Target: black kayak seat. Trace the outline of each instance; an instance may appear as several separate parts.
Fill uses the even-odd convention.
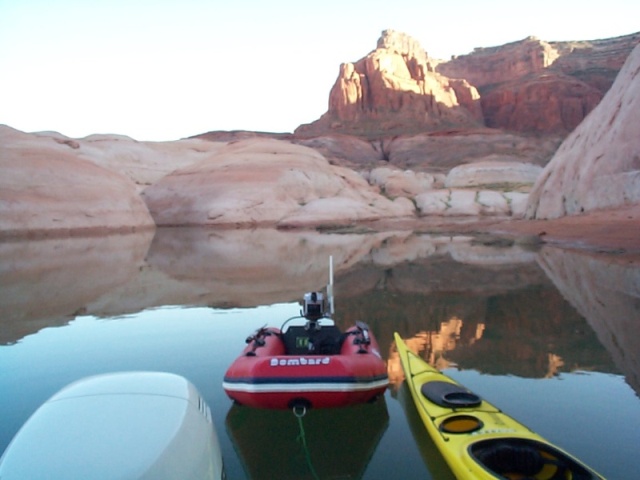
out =
[[[502,475],[511,474],[517,474],[530,478],[540,472],[544,466],[545,462],[539,450],[532,446],[518,442],[498,441],[475,453],[476,458],[487,468]]]
[[[440,406],[448,408],[467,408],[479,406],[483,400],[479,396],[459,385],[450,382],[440,381],[425,382],[421,387],[421,392],[423,396],[432,402]]]
[[[573,459],[552,446],[531,439],[517,438],[496,438],[478,441],[469,447],[470,453],[486,468],[506,478],[557,480],[600,480],[600,477],[592,473]]]

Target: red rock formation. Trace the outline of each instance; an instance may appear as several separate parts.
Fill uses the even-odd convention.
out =
[[[608,39],[585,41],[559,42],[546,42],[533,37],[499,46],[487,48],[476,48],[471,54],[454,57],[450,61],[439,63],[436,67],[436,71],[451,78],[465,78],[483,94],[497,85],[519,79],[548,70],[573,76],[598,89],[604,94],[610,87],[629,54],[640,41],[640,32]]]
[[[565,135],[574,129],[599,102],[612,83],[625,60],[635,45],[640,43],[640,33],[610,39],[574,42],[545,42],[533,37],[496,47],[475,49],[471,54],[458,57],[437,66],[436,70],[444,75],[455,78],[463,78],[476,86],[481,94],[482,111],[487,126],[515,131],[560,134]]]
[[[481,104],[487,126],[515,131],[557,134],[569,134],[602,99],[602,94],[598,89],[568,75],[543,72],[536,75],[501,85],[481,97]]]
[[[451,61],[439,64],[436,69],[441,74],[453,78],[464,78],[482,91],[491,86],[515,80],[527,75],[541,72],[551,65],[559,56],[558,51],[550,44],[533,37],[529,37],[524,40],[510,43],[501,46],[486,48],[476,48],[471,54],[455,57]]]
[[[608,89],[632,48],[640,42],[640,33],[610,39],[572,42],[546,42],[533,37],[496,47],[477,48],[470,54],[457,57],[445,63],[430,58],[417,41],[402,33],[386,29],[378,41],[377,48],[356,63],[342,63],[338,77],[330,93],[328,111],[316,122],[300,126],[294,134],[298,138],[340,133],[373,139],[429,132],[472,129],[482,125],[511,131],[564,136],[577,126],[597,104]]]
[[[431,61],[418,42],[406,35],[386,29],[379,40],[377,49],[355,63],[341,64],[339,75],[330,93],[328,112],[316,122],[299,127],[295,132],[297,136],[312,136],[330,132],[353,133],[376,137],[391,134],[438,130],[457,127],[475,127],[481,124],[481,113],[478,103],[479,96],[475,88],[465,81],[449,79],[435,72]]]
[[[640,32],[632,34],[613,38],[588,41],[568,42],[549,42],[558,51],[559,57],[550,67],[555,71],[573,76],[598,89],[604,94],[608,91],[633,48],[640,43]]]

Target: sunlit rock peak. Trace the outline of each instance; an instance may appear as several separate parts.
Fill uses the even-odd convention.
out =
[[[385,30],[377,43],[377,48],[356,62],[343,63],[340,67],[339,75],[330,93],[328,111],[317,122],[299,127],[296,131],[296,135],[313,135],[329,132],[349,133],[375,137],[387,134],[440,130],[464,127],[471,128],[481,126],[481,112],[477,101],[479,97],[475,88],[462,79],[450,79],[435,72],[433,65],[426,52],[415,39],[405,34],[391,30]]]
[[[428,55],[417,40],[407,34],[390,29],[383,31],[381,36],[378,40],[377,45],[377,49],[385,49],[391,52],[394,52],[406,58],[410,64],[414,62],[419,64],[426,65],[430,68]]]

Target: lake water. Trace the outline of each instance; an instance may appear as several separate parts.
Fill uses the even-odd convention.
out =
[[[195,384],[210,405],[229,479],[262,478],[448,479],[452,476],[420,423],[406,388],[392,342],[393,331],[399,332],[427,360],[548,439],[577,456],[611,480],[638,478],[640,463],[640,265],[621,256],[561,250],[548,246],[536,251],[519,244],[497,247],[470,237],[397,232],[358,234],[329,234],[259,230],[162,229],[154,233],[89,238],[55,239],[0,243],[0,452],[4,450],[17,430],[48,397],[72,381],[98,373],[129,370],[169,371],[185,376]],[[368,323],[378,339],[392,382],[383,400],[371,405],[309,411],[300,424],[292,412],[260,410],[233,406],[221,387],[223,373],[245,345],[245,337],[265,324],[279,327],[285,319],[300,313],[298,301],[306,291],[322,290],[328,281],[328,255],[334,256],[337,325],[345,329],[359,319]]]

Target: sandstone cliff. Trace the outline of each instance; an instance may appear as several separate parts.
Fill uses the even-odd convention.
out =
[[[329,111],[313,124],[300,126],[296,131],[296,136],[313,136],[319,133],[333,131],[375,138],[397,134],[458,128],[472,128],[482,124],[482,116],[478,102],[479,98],[476,89],[463,79],[450,79],[435,72],[432,62],[417,41],[407,35],[386,29],[378,41],[377,48],[355,63],[342,63],[337,81],[329,94]]]
[[[565,42],[549,42],[533,37],[528,37],[522,40],[495,47],[477,48],[470,54],[453,57],[450,61],[439,63],[435,69],[444,75],[454,78],[465,78],[483,93],[501,84],[546,71],[565,74],[579,79],[605,93],[609,88],[634,46],[640,43],[640,32],[608,39]]]
[[[468,129],[482,125],[518,132],[566,136],[596,106],[610,86],[628,54],[640,41],[640,33],[610,39],[575,42],[546,42],[533,37],[493,48],[478,48],[472,53],[454,58],[447,62],[431,59],[415,40],[401,33],[386,29],[378,41],[377,48],[355,63],[342,63],[338,77],[330,93],[328,110],[319,120],[307,125],[301,125],[296,131],[297,136],[325,135],[334,132],[373,138],[457,129]]]
[[[640,43],[640,32],[611,39],[569,42],[547,42],[533,37],[493,48],[478,48],[468,55],[460,56],[437,66],[437,71],[452,78],[464,78],[480,91],[483,116],[487,126],[515,131],[565,135],[573,130],[599,102],[604,94],[609,89],[622,65],[634,46]]]
[[[530,196],[527,214],[529,218],[554,218],[566,215],[573,215],[592,210],[636,204],[640,204],[640,117],[640,46],[637,46],[628,58],[614,83],[602,101],[589,115],[564,141],[539,178]]]
[[[512,131],[533,132],[540,134],[559,134],[564,135],[573,130],[600,101],[603,93],[584,82],[568,75],[546,72],[533,75],[500,85],[482,96],[481,103],[486,124],[490,127],[507,129]]]

